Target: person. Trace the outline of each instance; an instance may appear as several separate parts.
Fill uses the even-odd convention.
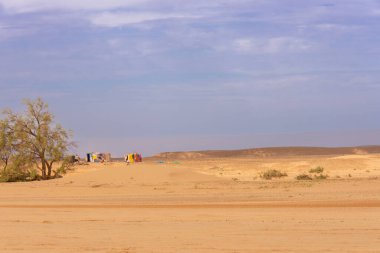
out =
[[[128,154],[125,154],[124,157],[124,159],[127,164],[128,166],[129,164]]]

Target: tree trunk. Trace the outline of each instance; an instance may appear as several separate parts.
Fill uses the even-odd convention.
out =
[[[47,162],[46,162],[48,170],[48,173],[47,176],[49,180],[51,178],[52,168],[52,163],[50,164]]]
[[[45,180],[47,179],[46,170],[46,163],[45,159],[41,159],[42,167],[41,169],[42,173],[42,179]]]
[[[3,173],[7,172],[6,171],[6,169],[8,165],[8,159],[4,159],[4,162]]]

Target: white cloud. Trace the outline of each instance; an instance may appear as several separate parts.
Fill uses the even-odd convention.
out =
[[[113,38],[106,41],[111,49],[112,49],[115,54],[122,55],[136,55],[145,56],[159,52],[163,49],[158,45],[149,40],[148,41],[144,40],[135,41],[131,40],[115,38]]]
[[[303,39],[291,37],[273,37],[275,38],[265,39],[241,38],[237,39],[233,41],[233,49],[238,52],[245,53],[261,54],[265,53],[269,54],[285,52],[292,52],[303,51],[308,50],[311,46],[311,44]]]
[[[338,31],[343,32],[358,28],[358,26],[350,26],[337,24],[331,23],[324,23],[316,25],[316,28],[322,31],[330,32],[331,31],[337,32]]]
[[[146,0],[0,0],[0,5],[9,13],[22,13],[39,11],[48,10],[60,9],[75,10],[106,10],[118,8],[134,6],[142,4],[148,1]]]
[[[107,11],[123,8],[134,7],[146,9],[153,9],[158,10],[168,8],[173,10],[186,9],[198,10],[203,9],[209,9],[246,4],[252,1],[250,0],[237,0],[229,2],[224,0],[216,0],[209,2],[201,0],[184,1],[172,0],[0,0],[0,6],[7,12],[12,14],[19,13],[24,13],[41,11],[52,10],[72,10]],[[258,0],[253,0],[254,3]]]
[[[132,24],[136,24],[149,21],[154,21],[170,19],[191,18],[196,18],[200,16],[194,16],[192,15],[168,13],[168,14],[146,12],[142,13],[122,12],[118,12],[114,13],[110,12],[105,12],[103,13],[94,15],[90,19],[93,24],[98,26],[109,27],[119,27]]]
[[[244,98],[245,94],[251,94],[258,90],[274,90],[303,87],[307,85],[311,86],[319,81],[321,81],[317,75],[312,73],[310,74],[305,73],[303,74],[274,74],[274,73],[266,75],[255,75],[253,71],[233,71],[236,73],[243,73],[249,77],[246,81],[231,82],[227,82],[222,85],[227,90],[244,90],[244,93],[240,93]]]
[[[34,32],[33,29],[26,29],[21,27],[17,27],[3,24],[0,23],[0,41],[3,41],[11,38],[16,37],[22,36],[30,34]]]
[[[373,9],[371,12],[371,14],[376,16],[380,16],[380,9],[376,8],[378,9]]]

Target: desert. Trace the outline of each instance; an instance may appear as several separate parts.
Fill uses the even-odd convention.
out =
[[[380,246],[380,183],[380,154],[377,147],[364,148],[326,149],[318,150],[306,148],[259,149],[248,151],[188,152],[166,153],[147,158],[143,162],[128,165],[122,161],[78,165],[63,178],[44,181],[23,182],[0,184],[1,233],[0,252],[184,252],[377,252]],[[325,179],[297,180],[296,176],[303,173],[310,174],[310,169],[317,166],[324,167]],[[276,169],[288,175],[280,178],[265,179],[261,176],[269,169]]]
[[[380,0],[212,0],[0,0],[0,253],[337,253],[380,253],[380,15]]]

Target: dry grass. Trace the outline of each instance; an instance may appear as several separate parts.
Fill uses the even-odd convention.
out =
[[[323,173],[324,169],[323,167],[319,166],[316,167],[309,170],[309,173]]]
[[[268,170],[264,172],[261,176],[263,178],[267,180],[271,180],[273,178],[277,178],[286,177],[287,175],[287,173],[283,173],[283,172],[277,170],[271,169],[272,170]]]
[[[310,175],[306,174],[301,174],[297,176],[296,175],[296,180],[312,180],[313,179]]]

